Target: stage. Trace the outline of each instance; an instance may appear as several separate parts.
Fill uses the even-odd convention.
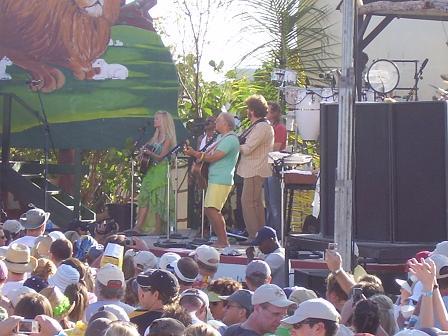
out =
[[[292,252],[298,256],[290,259],[291,268],[290,275],[290,285],[302,286],[311,288],[323,296],[325,295],[325,279],[329,272],[323,259],[323,251],[327,244],[323,245],[321,249],[302,250],[292,249],[289,247],[292,242],[297,241],[297,236],[310,236],[308,235],[289,235],[288,240],[287,251],[290,256]],[[400,262],[380,263],[374,260],[361,259],[361,264],[369,274],[373,274],[377,275],[383,280],[386,291],[392,293],[399,294],[399,289],[394,280],[396,278],[406,278],[405,262]],[[234,256],[226,255],[222,254],[223,250],[219,249],[221,255],[220,264],[215,278],[224,277],[229,277],[242,282],[245,276],[245,269],[249,261],[245,254],[246,247],[238,245],[231,245],[231,247],[242,255]],[[143,236],[142,239],[147,243],[149,250],[158,257],[167,252],[173,252],[183,256],[188,256],[192,249],[171,247],[157,247],[158,237]],[[175,238],[174,242],[179,241]]]

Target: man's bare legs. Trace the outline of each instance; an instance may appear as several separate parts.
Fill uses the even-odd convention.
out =
[[[211,223],[214,231],[217,236],[218,240],[214,245],[216,247],[220,247],[220,248],[229,246],[229,242],[227,238],[226,228],[226,224],[222,213],[215,208],[209,207],[204,209],[207,217]]]

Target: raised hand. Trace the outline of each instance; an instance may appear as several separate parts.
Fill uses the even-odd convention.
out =
[[[416,276],[418,280],[422,282],[424,290],[427,291],[432,291],[433,288],[436,282],[436,270],[435,263],[431,259],[418,261],[414,258],[408,262],[410,272]]]

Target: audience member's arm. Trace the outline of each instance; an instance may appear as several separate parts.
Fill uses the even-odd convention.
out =
[[[430,260],[427,262],[423,260],[419,263],[415,258],[409,261],[410,270],[421,282],[423,286],[422,294],[421,299],[421,306],[419,314],[419,318],[420,324],[422,328],[430,328],[434,327],[433,295],[433,288],[436,281],[436,273],[434,261]]]
[[[333,250],[328,250],[328,248],[325,252],[325,260],[328,268],[333,274],[336,280],[341,287],[347,295],[351,294],[352,287],[356,284],[352,278],[343,270],[342,265],[342,259],[341,255],[337,252]]]

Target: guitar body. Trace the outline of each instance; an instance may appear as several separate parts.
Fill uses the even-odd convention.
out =
[[[208,170],[209,164],[205,162],[202,162],[194,161],[192,166],[191,169],[191,173],[194,177],[196,182],[199,188],[204,190],[207,188],[208,182]]]
[[[139,170],[141,174],[145,175],[151,166],[155,164],[154,163],[150,155],[149,154],[144,152],[144,150],[149,150],[153,151],[154,149],[152,145],[146,145],[148,146],[144,146],[139,155],[140,162],[139,163]]]

